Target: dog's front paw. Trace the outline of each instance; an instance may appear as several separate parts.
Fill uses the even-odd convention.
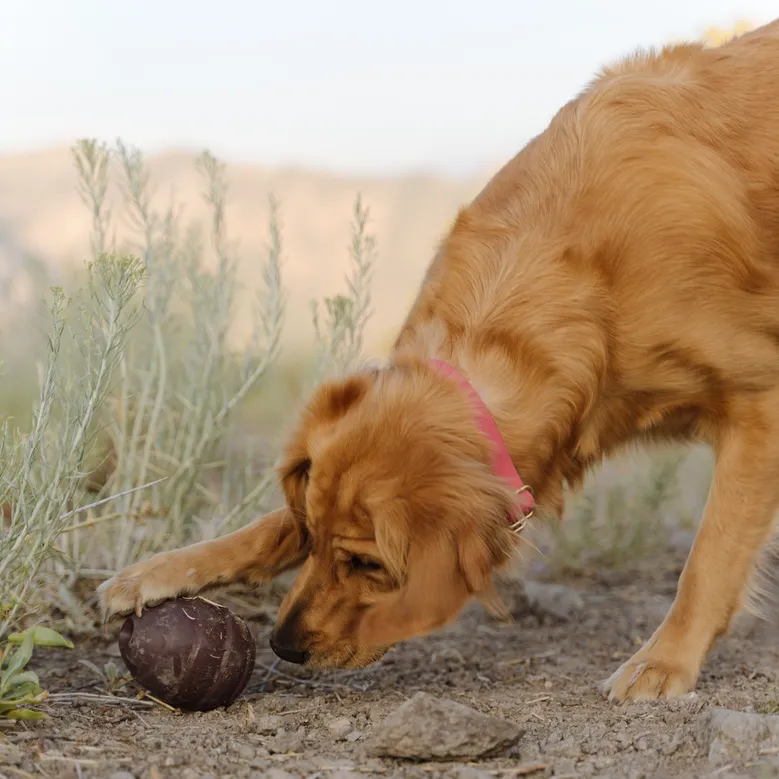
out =
[[[162,553],[154,556],[148,560],[129,566],[97,588],[101,609],[105,620],[115,615],[127,614],[134,612],[140,617],[144,605],[153,605],[180,595],[193,593],[197,588],[193,579],[171,555]]]
[[[609,679],[602,683],[601,690],[608,695],[609,700],[620,702],[631,700],[652,700],[660,698],[673,698],[689,692],[694,689],[697,679],[698,671],[677,663],[672,663],[660,658],[654,658],[651,651],[647,653],[639,652],[619,668]]]

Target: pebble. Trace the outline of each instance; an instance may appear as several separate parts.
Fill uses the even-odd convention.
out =
[[[279,729],[283,728],[284,722],[281,717],[274,715],[266,715],[258,718],[254,727],[257,732],[264,734],[271,734],[276,733]]]
[[[467,766],[458,769],[455,775],[457,779],[491,779],[492,775],[486,772],[476,768]]]
[[[268,740],[266,746],[271,753],[284,754],[301,752],[304,747],[304,733],[300,731],[294,732],[279,730],[273,738]]]
[[[549,615],[562,621],[570,621],[582,610],[584,603],[581,596],[576,590],[566,586],[557,584],[550,584],[532,581],[525,581],[525,592],[531,610],[540,615]]]
[[[328,722],[326,726],[329,732],[339,739],[345,739],[353,730],[353,725],[351,721],[348,717],[339,717]]]
[[[254,760],[257,751],[251,746],[247,744],[235,744],[233,750],[237,756],[244,760],[249,761]]]
[[[749,758],[759,754],[760,750],[779,748],[779,716],[748,713],[719,708],[715,708],[699,713],[696,724],[696,739],[701,747],[707,751],[710,764],[721,765],[730,763],[735,759]]]
[[[250,779],[298,779],[298,777],[280,768],[273,767],[261,772],[253,771],[250,775]]]
[[[383,756],[422,760],[447,760],[482,757],[498,754],[517,742],[525,731],[514,723],[483,714],[465,705],[445,699],[440,699],[423,692],[418,692],[389,715],[373,732],[366,745],[366,753],[373,756]]]

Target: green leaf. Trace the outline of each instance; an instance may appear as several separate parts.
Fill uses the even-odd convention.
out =
[[[31,683],[35,685],[39,685],[39,679],[36,673],[32,671],[23,671],[8,678],[8,689],[13,689],[18,686]]]
[[[28,633],[32,632],[34,636],[34,644],[38,646],[63,647],[70,649],[74,647],[73,643],[54,630],[44,626],[36,626],[19,633],[13,633],[8,636],[7,641],[11,644],[22,644]]]
[[[28,694],[15,696],[14,698],[8,698],[4,700],[0,700],[0,711],[6,711],[12,708],[18,707],[20,705],[28,705],[41,703],[48,698],[48,692],[40,689],[29,688],[22,691]]]
[[[29,702],[44,692],[39,685],[31,682],[26,682],[14,687],[10,687],[5,699],[8,702]]]
[[[28,709],[15,709],[5,714],[0,713],[0,717],[8,719],[19,720],[24,720],[28,721],[33,720],[41,720],[46,719],[46,715],[42,712]]]
[[[2,697],[7,689],[11,678],[24,668],[32,656],[34,644],[34,633],[25,630],[26,634],[23,641],[13,653],[9,655],[7,667],[0,677],[0,697]]]
[[[47,695],[43,694],[41,695],[29,695],[12,700],[6,701],[0,701],[0,717],[21,706],[35,705],[42,702],[46,699]]]

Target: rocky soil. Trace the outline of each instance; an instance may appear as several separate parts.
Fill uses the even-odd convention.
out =
[[[51,694],[46,722],[0,725],[0,778],[51,776],[60,779],[203,779],[210,777],[245,779],[360,779],[364,777],[449,777],[460,779],[532,777],[779,777],[779,653],[779,622],[742,617],[711,654],[694,694],[673,701],[619,706],[604,700],[597,685],[653,631],[671,602],[685,550],[678,550],[646,573],[596,575],[591,578],[505,587],[516,618],[509,624],[499,623],[474,603],[456,624],[436,635],[401,645],[374,668],[356,673],[311,672],[276,660],[268,645],[273,610],[257,610],[251,624],[257,640],[256,670],[243,696],[229,709],[194,715],[171,712],[149,700],[139,700],[132,682],[114,684],[112,696],[95,670],[111,660],[123,671],[115,640],[95,638],[74,648],[36,653],[35,667]]]

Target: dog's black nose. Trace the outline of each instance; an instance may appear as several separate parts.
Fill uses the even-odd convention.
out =
[[[304,665],[310,656],[308,652],[291,647],[284,646],[279,644],[271,636],[270,641],[270,645],[274,653],[281,659],[294,664]]]

